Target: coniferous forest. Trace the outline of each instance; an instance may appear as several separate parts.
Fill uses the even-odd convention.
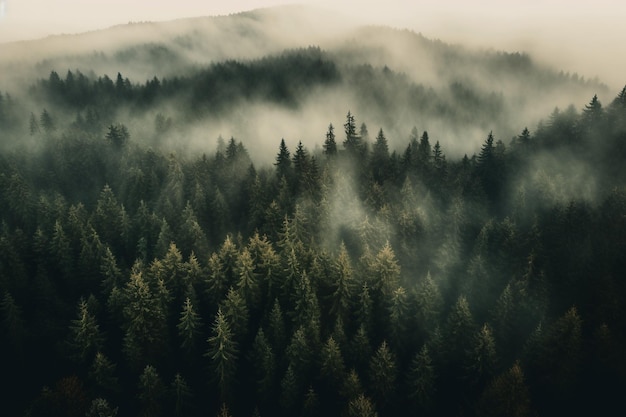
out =
[[[359,95],[363,101],[380,99],[383,87],[410,96],[415,113],[437,113],[461,123],[498,117],[505,100],[453,84],[458,108],[446,105],[440,93],[414,84],[388,68],[342,67],[317,47],[248,62],[228,61],[197,69],[179,77],[135,82],[127,78],[51,69],[48,76],[31,80],[28,92],[0,92],[0,367],[5,382],[2,415],[23,416],[496,416],[604,415],[620,409],[626,374],[626,89],[543,115],[542,121],[507,138],[485,128],[482,144],[463,156],[447,150],[440,132],[393,125],[405,136],[392,138],[348,108],[316,133],[318,143],[297,142],[296,147],[279,137],[268,137],[270,162],[259,161],[244,138],[206,137],[206,152],[187,152],[168,138],[184,140],[186,124],[236,108],[242,100],[263,99],[289,107],[298,105],[301,90],[366,79],[372,89]],[[169,116],[160,104],[169,99],[181,100],[185,117]],[[521,55],[497,55],[500,62],[532,64]],[[549,73],[560,85],[574,82],[566,76]],[[150,127],[133,127],[133,119],[148,119]]]

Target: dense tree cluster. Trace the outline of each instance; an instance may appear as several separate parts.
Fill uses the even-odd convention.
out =
[[[322,148],[313,152],[301,142],[293,149],[279,141],[274,166],[255,166],[242,141],[220,139],[215,153],[190,158],[139,144],[125,125],[100,117],[114,98],[127,95],[149,102],[155,94],[166,94],[167,84],[156,79],[137,89],[126,79],[89,81],[82,74],[69,72],[63,81],[54,73],[38,87],[60,100],[88,109],[70,124],[47,110],[32,115],[22,131],[36,140],[36,150],[17,149],[0,153],[0,362],[10,387],[3,408],[8,415],[128,416],[205,415],[234,416],[271,415],[401,416],[601,414],[617,406],[626,377],[626,315],[623,308],[626,236],[626,88],[605,108],[596,96],[582,109],[557,110],[532,134],[527,128],[506,144],[490,131],[477,154],[454,160],[447,157],[434,132],[410,131],[404,149],[390,150],[383,128],[371,140],[366,126],[348,111],[343,136],[330,124]],[[268,60],[247,67],[234,63],[212,66],[199,84],[220,102],[219,77],[250,79],[270,73]],[[335,70],[310,52],[309,66],[290,70],[332,80]],[[593,193],[576,193],[577,178],[563,178],[572,164],[592,178]],[[0,94],[0,128],[4,128],[12,99]],[[154,127],[165,136],[175,126],[161,114]],[[278,85],[271,93],[283,100],[291,94]],[[99,107],[87,99],[96,95],[103,100]],[[300,64],[286,56],[279,65]]]

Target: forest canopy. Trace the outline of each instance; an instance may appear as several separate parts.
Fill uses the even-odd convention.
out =
[[[85,70],[51,69],[46,77],[33,78],[26,90],[0,93],[0,365],[10,386],[2,409],[7,415],[130,416],[314,416],[511,416],[606,414],[619,406],[626,375],[626,314],[622,300],[626,295],[626,87],[610,99],[601,94],[545,114],[539,123],[515,119],[512,94],[491,91],[471,78],[427,87],[403,71],[357,62],[365,51],[354,48],[351,56],[310,46],[250,60],[226,60],[194,67],[179,75],[133,81],[120,70],[113,77]],[[298,113],[297,138],[264,134],[263,142],[233,135],[211,137],[203,127],[228,121],[253,129],[262,118],[248,118],[243,109],[254,102]],[[528,55],[497,53],[480,63],[500,75],[510,70],[540,91],[541,86],[604,89],[601,85],[535,67]],[[349,90],[348,105],[317,129],[309,99]],[[444,62],[480,62],[432,41]],[[464,143],[468,153],[454,147],[465,139],[463,128],[481,131],[481,144]],[[433,118],[448,122],[455,128],[422,129]],[[167,49],[151,47],[153,59],[172,58]]]

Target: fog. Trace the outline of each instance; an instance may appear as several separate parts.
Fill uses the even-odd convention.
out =
[[[626,5],[618,0],[600,0],[592,2],[576,2],[557,0],[506,1],[484,0],[471,3],[459,0],[440,1],[428,0],[410,3],[398,0],[358,2],[334,2],[326,0],[305,0],[294,3],[314,5],[327,10],[326,19],[332,14],[341,15],[344,23],[389,25],[409,29],[450,42],[458,42],[475,47],[525,51],[565,71],[576,72],[589,78],[597,76],[616,90],[623,84],[621,73],[626,64],[626,58],[617,52],[626,39],[626,30],[621,20],[626,10]],[[295,2],[264,0],[241,0],[226,2],[202,2],[191,0],[155,4],[147,0],[121,0],[99,1],[59,0],[52,2],[40,0],[2,0],[0,8],[0,43],[24,39],[33,39],[63,33],[79,33],[132,22],[163,21],[198,16],[226,15],[246,10]],[[318,16],[313,16],[318,26],[324,23]]]
[[[323,58],[337,65],[341,80],[328,85],[314,85],[296,95],[296,106],[256,98],[240,100],[231,113],[207,114],[190,122],[186,113],[190,108],[184,97],[162,102],[141,117],[124,115],[120,108],[114,121],[128,124],[135,141],[151,137],[153,116],[162,112],[178,124],[177,133],[163,142],[193,154],[212,150],[218,136],[241,139],[259,164],[272,162],[281,137],[293,148],[301,140],[310,150],[320,146],[329,122],[336,126],[339,139],[347,110],[356,115],[358,125],[366,123],[372,137],[383,127],[392,149],[400,152],[406,147],[412,126],[429,133],[433,142],[439,141],[449,158],[477,152],[489,131],[506,143],[526,126],[532,131],[554,108],[581,107],[596,93],[607,104],[623,86],[622,74],[626,58],[615,52],[626,39],[626,30],[616,24],[623,6],[608,0],[589,6],[559,2],[506,2],[485,1],[476,3],[426,1],[408,6],[400,1],[334,4],[327,1],[309,1],[314,7],[296,6],[264,9],[253,13],[231,14],[238,11],[281,4],[285,2],[246,1],[204,5],[189,1],[155,7],[145,1],[73,2],[69,0],[50,2],[5,0],[0,29],[0,40],[46,38],[0,44],[0,89],[20,99],[24,110],[38,114],[46,104],[22,95],[39,79],[46,79],[53,69],[63,78],[68,70],[81,72],[92,79],[106,75],[113,79],[119,72],[137,86],[156,76],[160,79],[187,76],[215,63],[231,60],[247,63],[293,49],[319,45]],[[611,27],[611,32],[587,29],[596,27]],[[502,58],[500,51],[522,55]]]

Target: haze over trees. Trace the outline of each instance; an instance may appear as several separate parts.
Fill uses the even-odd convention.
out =
[[[506,109],[517,90],[485,94],[482,86],[462,82],[426,87],[388,66],[346,63],[368,53],[345,47],[343,56],[315,46],[248,60],[219,61],[142,82],[124,76],[123,67],[107,76],[86,70],[49,67],[46,76],[29,79],[28,87],[0,92],[0,367],[10,386],[2,408],[7,415],[130,416],[254,416],[258,415],[405,416],[607,414],[618,407],[626,377],[626,315],[623,308],[626,232],[626,88],[608,95],[600,83],[585,82],[535,66],[527,55],[499,53],[487,56],[486,67],[518,71],[511,79],[531,83],[529,89],[598,88],[582,101],[545,113],[537,125]],[[261,144],[245,137],[208,135],[203,126],[264,123],[243,113],[255,102],[300,114],[299,137],[266,136]],[[319,125],[309,99],[335,89],[348,105]],[[443,44],[417,37],[451,61],[479,59]],[[462,128],[482,129],[481,143],[454,147],[463,140]],[[177,50],[165,48],[145,60],[157,66],[162,56]],[[449,121],[449,129],[431,120]]]

